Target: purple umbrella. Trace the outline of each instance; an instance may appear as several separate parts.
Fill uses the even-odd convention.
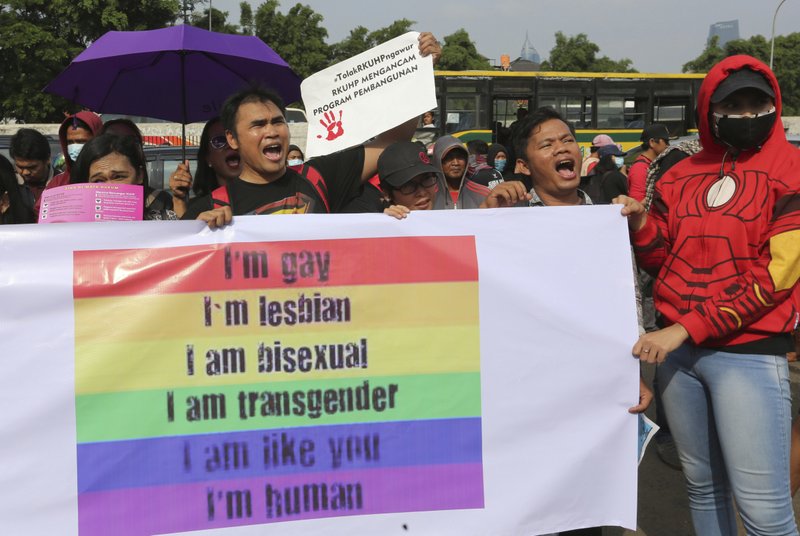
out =
[[[257,37],[216,33],[186,25],[155,30],[123,32],[113,31],[106,33],[73,60],[71,64],[43,90],[61,96],[97,112],[153,117],[183,124],[210,119],[218,114],[225,99],[231,94],[251,82],[259,83],[274,90],[288,103],[300,100],[300,79],[280,56]]]

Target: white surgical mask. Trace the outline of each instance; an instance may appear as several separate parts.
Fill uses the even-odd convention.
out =
[[[67,150],[70,160],[74,162],[76,161],[81,151],[85,144],[81,143],[76,143],[67,145]]]
[[[304,161],[301,159],[291,159],[287,161],[287,165],[290,166],[297,166],[302,165]]]
[[[614,157],[615,165],[619,168],[623,167],[624,163],[624,157],[620,156],[616,156]]]

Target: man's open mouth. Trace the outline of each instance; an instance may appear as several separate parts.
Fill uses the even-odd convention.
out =
[[[568,159],[559,161],[556,165],[556,170],[559,175],[563,178],[568,179],[573,179],[576,177],[575,168],[575,162]]]
[[[280,161],[283,157],[281,144],[276,143],[265,146],[262,151],[265,156],[271,161],[276,162]]]

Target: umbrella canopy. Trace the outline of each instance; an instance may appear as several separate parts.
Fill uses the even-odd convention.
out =
[[[91,45],[45,88],[46,92],[58,95],[97,112],[147,116],[184,124],[208,119],[219,114],[222,104],[228,96],[253,81],[275,90],[288,104],[300,99],[300,79],[280,56],[257,37],[216,33],[186,25],[155,30],[123,32],[113,31],[106,33]]]

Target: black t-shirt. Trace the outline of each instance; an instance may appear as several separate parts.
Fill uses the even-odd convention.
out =
[[[342,213],[381,213],[388,206],[384,201],[385,195],[381,189],[368,181],[362,185],[358,196],[354,198],[341,209]]]
[[[312,159],[305,164],[317,170],[324,180],[320,186],[321,192],[326,193],[330,209],[326,205],[322,196],[309,179],[305,178],[295,171],[287,168],[286,173],[278,180],[264,184],[256,184],[237,179],[229,183],[228,192],[234,215],[251,215],[317,213],[338,212],[353,199],[359,195],[361,184],[361,174],[364,163],[364,146],[360,146],[343,151]],[[210,194],[190,203],[182,219],[196,219],[200,213],[215,208]]]

